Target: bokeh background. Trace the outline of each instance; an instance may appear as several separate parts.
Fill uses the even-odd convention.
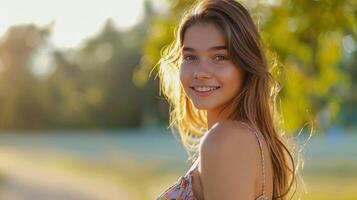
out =
[[[160,56],[160,50],[172,41],[175,28],[185,8],[192,4],[193,0],[129,0],[57,1],[35,0],[30,1],[12,0],[0,0],[0,200],[126,200],[153,199],[186,172],[191,164],[177,134],[172,134],[167,127],[169,107],[164,97],[160,95],[158,78],[152,70]],[[303,194],[302,199],[313,200],[357,200],[357,0],[244,0],[243,2],[251,12],[260,29],[270,63],[277,65],[273,72],[282,85],[278,110],[283,115],[285,132],[292,135],[302,147],[305,161],[302,173],[307,191]]]

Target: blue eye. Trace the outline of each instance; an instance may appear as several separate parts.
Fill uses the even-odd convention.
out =
[[[217,57],[216,55],[214,59],[217,61],[221,61],[228,60],[228,58],[222,55],[217,55]]]
[[[191,62],[195,60],[196,58],[196,56],[190,55],[186,55],[188,56],[184,56],[183,60],[184,58],[184,61],[189,62]]]

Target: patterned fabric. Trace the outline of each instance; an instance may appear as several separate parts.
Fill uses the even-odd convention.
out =
[[[197,200],[194,195],[192,189],[192,178],[195,167],[187,172],[186,175],[179,177],[179,178],[172,186],[167,189],[156,198],[156,200]]]

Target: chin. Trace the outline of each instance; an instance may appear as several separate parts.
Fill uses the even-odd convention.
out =
[[[199,110],[210,110],[214,108],[215,106],[205,104],[199,103],[193,103],[194,107]]]

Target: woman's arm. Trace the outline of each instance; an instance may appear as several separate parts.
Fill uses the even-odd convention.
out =
[[[200,151],[201,177],[202,181],[204,197],[205,200],[251,200],[255,199],[255,183],[257,172],[257,167],[259,163],[259,147],[257,143],[257,139],[254,133],[241,124],[231,121],[224,121],[218,123],[208,131],[201,142]]]

